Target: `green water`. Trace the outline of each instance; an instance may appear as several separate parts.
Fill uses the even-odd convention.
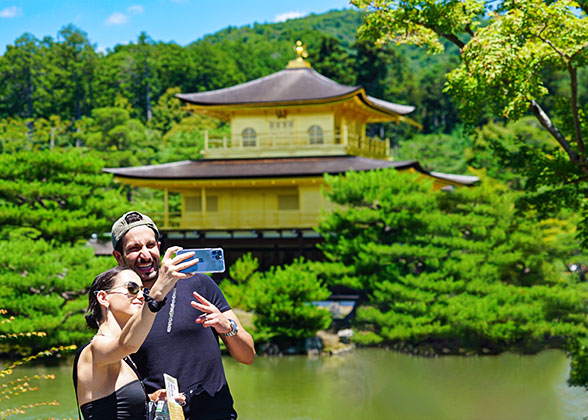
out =
[[[532,356],[505,355],[481,357],[445,357],[433,359],[418,358],[378,349],[364,349],[340,356],[311,359],[305,357],[257,358],[251,366],[240,365],[229,358],[224,359],[226,371],[240,420],[330,420],[353,419],[379,420],[402,419],[511,419],[515,420],[530,419],[581,419],[588,416],[588,395],[583,389],[568,387],[566,382],[569,366],[565,355],[558,351],[548,351]],[[35,401],[58,400],[60,407],[40,407],[28,410],[26,415],[12,416],[8,419],[76,418],[77,414],[70,376],[70,367],[69,363],[51,367],[38,366],[16,370],[14,377],[38,373],[54,373],[58,377],[53,381],[38,381],[39,391],[0,403],[4,407]]]

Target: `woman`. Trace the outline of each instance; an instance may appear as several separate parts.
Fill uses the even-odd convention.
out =
[[[74,382],[81,411],[86,420],[95,419],[145,420],[147,414],[148,400],[142,383],[131,360],[127,356],[137,351],[149,332],[157,312],[165,303],[164,297],[174,286],[181,274],[175,277],[167,276],[155,282],[150,292],[143,288],[140,277],[131,269],[119,266],[98,275],[91,286],[89,294],[89,306],[86,321],[90,327],[98,330],[92,341],[79,350],[74,363]],[[164,397],[165,391],[158,391],[150,396],[155,400]],[[186,259],[180,257],[174,264]],[[183,404],[183,397],[177,401]]]

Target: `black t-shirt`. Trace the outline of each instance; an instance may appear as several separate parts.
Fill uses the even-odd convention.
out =
[[[197,292],[223,312],[231,309],[219,288],[211,278],[202,274],[197,274],[191,278],[178,280],[176,287],[177,289],[171,330],[167,333],[173,290],[167,295],[167,300],[163,308],[158,312],[153,326],[141,348],[132,357],[138,367],[148,393],[164,387],[163,372],[177,378],[180,392],[184,392],[192,402],[188,401],[187,413],[194,410],[199,394],[205,400],[208,407],[200,407],[199,412],[208,414],[204,417],[193,416],[189,418],[214,418],[219,413],[218,418],[229,417],[229,413],[234,413],[232,406],[233,401],[226,382],[217,335],[213,328],[205,328],[200,324],[195,323],[196,318],[203,313],[192,307],[189,302],[196,301],[192,291]]]

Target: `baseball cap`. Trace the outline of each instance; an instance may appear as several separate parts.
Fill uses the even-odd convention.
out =
[[[139,226],[147,226],[155,232],[156,240],[159,240],[159,232],[157,227],[151,218],[136,211],[129,211],[122,216],[112,225],[111,233],[113,248],[116,249],[118,243],[130,229]]]

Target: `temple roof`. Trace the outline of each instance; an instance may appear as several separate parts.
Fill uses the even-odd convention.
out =
[[[156,165],[124,168],[106,168],[102,171],[124,178],[160,180],[231,179],[252,178],[321,176],[325,173],[332,174],[341,174],[350,170],[361,171],[386,168],[407,169],[411,168],[424,174],[453,183],[464,185],[470,185],[477,181],[477,177],[455,175],[438,173],[433,174],[423,169],[417,161],[391,161],[372,159],[354,156],[332,156],[328,157],[279,158],[263,159],[234,159],[183,161]]]
[[[227,88],[204,92],[181,94],[175,96],[186,102],[201,106],[259,105],[268,104],[291,105],[305,103],[322,103],[354,96],[358,96],[360,100],[370,107],[388,114],[404,115],[413,111],[415,107],[396,104],[368,96],[361,86],[348,86],[339,84],[310,68],[288,68],[261,78]]]

